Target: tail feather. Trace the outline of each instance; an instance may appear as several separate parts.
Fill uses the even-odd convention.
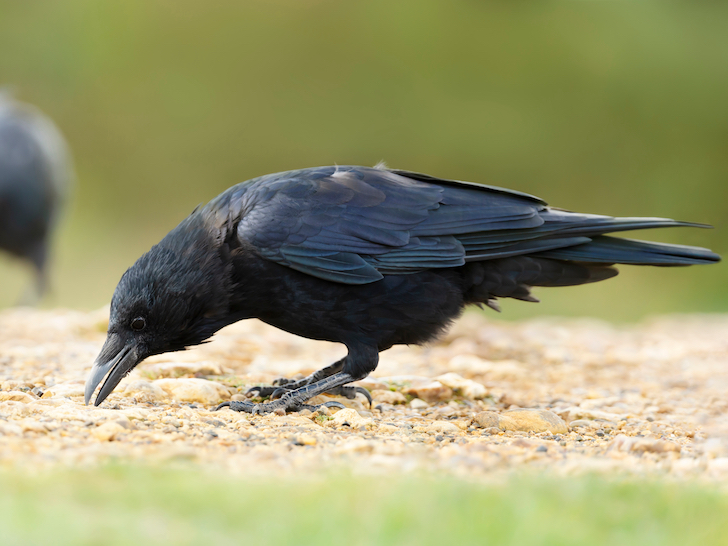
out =
[[[459,235],[458,239],[465,250],[465,303],[485,304],[499,311],[497,298],[512,298],[527,301],[539,301],[529,293],[531,287],[571,286],[601,281],[615,276],[619,272],[611,265],[620,264],[662,266],[684,266],[720,262],[720,256],[705,248],[636,240],[605,235],[617,232],[667,227],[689,227],[710,228],[711,226],[662,218],[620,218],[574,213],[549,207],[540,213],[544,224],[527,229],[513,229],[477,232]]]
[[[583,215],[571,213],[577,218],[571,219],[567,222],[562,221],[566,217],[560,217],[556,224],[560,226],[559,234],[590,236],[594,236],[617,232],[672,227],[691,227],[709,229],[713,227],[706,224],[678,221],[666,218],[636,217],[598,217],[594,218],[587,214],[585,220],[580,221],[578,217]],[[546,225],[551,221],[546,217]]]
[[[590,242],[569,247],[541,252],[533,255],[548,258],[594,264],[619,264],[665,266],[681,266],[716,263],[720,261],[720,256],[705,248],[643,241],[605,236],[596,236]]]
[[[519,255],[541,255],[551,257],[562,256],[566,259],[577,260],[566,256],[577,256],[594,251],[600,263],[604,261],[604,249],[602,244],[588,247],[584,247],[583,243],[588,243],[587,238],[596,240],[608,234],[626,231],[673,227],[687,227],[710,228],[710,225],[677,221],[665,218],[631,217],[618,218],[606,216],[576,213],[549,208],[540,213],[543,224],[527,229],[512,229],[474,232],[456,236],[465,250],[465,262],[502,258]],[[706,261],[688,262],[684,264],[679,260],[670,259],[663,265],[689,265],[695,263],[710,263],[715,261],[714,255]],[[643,249],[650,254],[650,260],[644,264],[656,264],[654,254],[671,254],[671,251],[658,251]],[[580,249],[576,254],[570,253],[571,247]],[[629,258],[625,263],[642,263]],[[617,252],[621,256],[625,252]],[[696,258],[701,259],[702,253]]]

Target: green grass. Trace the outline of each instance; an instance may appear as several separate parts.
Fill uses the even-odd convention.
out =
[[[699,545],[728,544],[728,495],[706,487],[682,484],[607,480],[594,477],[571,477],[558,480],[520,476],[495,485],[468,483],[457,479],[344,477],[287,479],[233,478],[218,474],[193,471],[122,467],[93,470],[54,471],[40,476],[5,472],[0,475],[0,526],[3,546],[42,544],[64,545],[171,544],[178,546],[190,544],[371,544],[424,545],[428,544],[585,545]]]

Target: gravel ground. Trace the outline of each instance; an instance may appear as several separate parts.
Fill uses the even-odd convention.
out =
[[[618,327],[592,320],[540,320],[517,323],[495,322],[478,313],[467,314],[442,341],[427,347],[396,347],[382,354],[378,371],[361,384],[373,393],[372,409],[360,395],[356,400],[339,399],[348,409],[259,416],[209,409],[222,400],[241,399],[249,387],[312,372],[344,355],[342,346],[297,338],[256,321],[244,321],[218,332],[213,342],[189,351],[152,357],[127,377],[100,408],[83,406],[83,382],[105,337],[107,309],[91,313],[16,309],[0,312],[0,464],[7,468],[93,465],[110,461],[155,462],[175,461],[251,474],[314,472],[339,468],[361,473],[435,471],[471,477],[495,477],[523,469],[560,475],[587,472],[698,479],[728,483],[728,315],[662,317],[637,325]]]

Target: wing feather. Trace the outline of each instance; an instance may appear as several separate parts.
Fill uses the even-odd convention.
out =
[[[550,208],[538,198],[506,189],[435,178],[423,174],[361,167],[321,167],[269,175],[238,184],[209,203],[201,212],[207,215],[209,225],[224,238],[230,233],[268,259],[310,275],[334,282],[356,284],[375,282],[385,274],[404,274],[431,268],[459,267],[468,262],[535,253],[555,258],[584,259],[585,254],[594,254],[595,261],[607,260],[613,256],[627,254],[613,245],[591,244],[593,238],[608,232],[682,225],[692,225],[665,219],[639,218],[621,218],[574,213]]]

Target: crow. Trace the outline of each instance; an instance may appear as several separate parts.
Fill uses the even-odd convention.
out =
[[[256,318],[285,331],[308,338],[343,343],[349,351],[345,357],[302,380],[288,382],[274,392],[269,402],[231,401],[218,406],[253,413],[293,411],[312,407],[305,402],[321,393],[355,394],[356,388],[347,384],[365,377],[377,367],[379,353],[397,344],[424,344],[443,332],[469,304],[483,304],[498,310],[498,297],[537,302],[528,289],[533,286],[567,286],[602,281],[618,274],[612,264],[675,266],[718,262],[721,258],[707,249],[610,237],[606,233],[671,226],[711,227],[659,218],[622,218],[576,213],[550,207],[536,196],[497,187],[451,180],[382,167],[332,166],[270,174],[235,185],[186,218],[124,273],[112,297],[107,338],[92,368],[85,390],[86,404],[105,376],[94,405],[99,405],[137,364],[151,355],[180,350],[204,342],[222,327],[243,319]]]
[[[31,300],[41,296],[47,287],[47,265],[49,238],[73,178],[70,156],[63,137],[51,121],[32,106],[15,101],[7,91],[0,90],[0,248],[15,256],[31,263],[36,272],[36,286],[23,300]]]

